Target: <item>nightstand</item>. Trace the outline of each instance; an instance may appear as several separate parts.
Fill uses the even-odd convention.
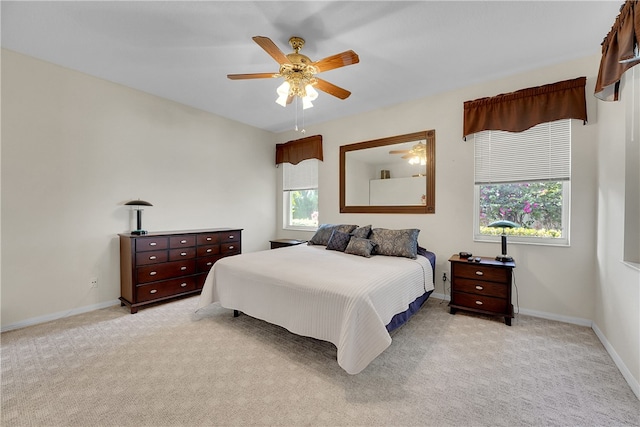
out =
[[[501,262],[489,257],[481,257],[480,262],[471,261],[456,254],[449,259],[451,266],[451,290],[450,313],[454,314],[459,309],[485,314],[504,317],[505,324],[511,326],[511,321],[513,317],[513,306],[511,300],[512,290],[512,271],[515,266],[515,262]]]
[[[289,239],[277,239],[275,240],[270,240],[271,248],[272,249],[280,248],[284,247],[293,246],[301,244],[308,242],[303,240]]]

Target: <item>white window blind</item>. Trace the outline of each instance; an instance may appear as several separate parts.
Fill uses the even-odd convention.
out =
[[[282,163],[283,171],[283,191],[290,191],[316,189],[318,186],[318,160],[314,158],[305,160],[295,165],[288,163]]]
[[[525,182],[538,181],[557,181],[570,180],[571,172],[571,119],[565,119],[552,122],[542,123],[522,132],[492,131],[483,131],[475,134],[475,183],[480,184]]]

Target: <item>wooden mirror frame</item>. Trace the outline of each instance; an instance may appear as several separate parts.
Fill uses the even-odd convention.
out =
[[[385,138],[340,146],[340,213],[389,213],[412,214],[424,214],[435,213],[435,130],[428,130]],[[346,153],[351,151],[398,144],[420,140],[426,140],[426,205],[386,206],[346,206]]]

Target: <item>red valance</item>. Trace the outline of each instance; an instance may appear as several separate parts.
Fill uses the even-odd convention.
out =
[[[468,101],[464,102],[464,114],[463,137],[484,130],[501,130],[513,132],[520,132],[541,123],[571,118],[587,121],[585,89],[586,77],[581,77],[574,79],[525,89],[505,94]]]
[[[323,161],[322,140],[322,135],[315,135],[299,139],[290,141],[276,145],[276,164],[284,163],[287,162],[295,165],[304,160],[314,158]]]
[[[601,100],[610,101],[618,101],[620,80],[627,70],[640,63],[640,59],[634,55],[634,49],[640,42],[640,3],[636,0],[625,1],[621,7],[620,12],[614,23],[613,27],[602,42],[602,57],[595,88],[595,96]]]

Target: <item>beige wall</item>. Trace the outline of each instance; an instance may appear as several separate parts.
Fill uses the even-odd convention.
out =
[[[132,199],[141,198],[155,204],[143,212],[143,228],[153,231],[218,227],[242,227],[244,252],[268,248],[268,240],[275,236],[275,168],[273,164],[274,134],[254,128],[96,78],[9,51],[2,50],[2,256],[1,309],[2,327],[49,318],[112,303],[119,297],[119,250],[117,234],[135,228],[134,215],[122,204]],[[89,289],[90,277],[99,277],[98,289]]]
[[[609,313],[598,325],[606,331],[602,339],[606,341],[610,333],[620,354],[620,361],[633,373],[629,383],[637,385],[640,377],[638,370],[638,273],[620,264],[619,251],[621,243],[620,200],[616,199],[613,216],[598,217],[603,190],[597,179],[612,173],[612,179],[605,179],[606,192],[614,194],[622,191],[624,161],[612,153],[608,154],[610,137],[604,128],[612,127],[623,134],[617,138],[618,149],[624,149],[624,110],[619,120],[600,115],[601,103],[592,96],[600,58],[596,55],[531,72],[434,96],[306,128],[306,135],[323,134],[324,158],[319,170],[320,223],[351,223],[391,228],[420,228],[419,243],[437,254],[436,293],[449,295],[441,283],[442,272],[449,272],[448,257],[462,250],[478,254],[492,256],[500,253],[499,243],[473,242],[473,144],[462,140],[463,105],[465,101],[582,76],[587,76],[588,125],[574,120],[572,126],[571,247],[559,247],[509,244],[509,252],[516,260],[517,301],[521,313],[529,314],[591,326],[597,312]],[[436,129],[436,215],[339,214],[339,147],[346,144],[427,129]],[[605,264],[617,271],[615,279],[597,270],[598,228],[616,228],[616,232],[608,236],[609,244],[616,247],[616,255]],[[282,200],[278,199],[278,236],[308,238],[312,234],[282,230],[281,218]],[[280,142],[300,137],[294,131],[279,135]],[[598,158],[599,154],[618,159],[603,165]],[[604,288],[609,295],[605,296],[600,291]]]
[[[640,272],[637,265],[623,264],[624,235],[625,195],[631,203],[638,194],[625,194],[625,143],[630,139],[640,140],[638,125],[640,114],[640,67],[637,66],[623,76],[623,85],[619,102],[598,102],[600,120],[598,154],[598,223],[597,270],[595,296],[597,302],[594,317],[594,328],[599,336],[607,338],[605,344],[614,358],[625,363],[627,370],[620,369],[625,377],[632,376],[636,379],[634,392],[640,397],[640,389],[637,384],[640,380]],[[636,76],[635,88],[632,82],[633,72]],[[636,167],[640,167],[640,161],[636,158]],[[630,114],[634,108],[635,121]],[[635,98],[635,107],[631,105]]]

